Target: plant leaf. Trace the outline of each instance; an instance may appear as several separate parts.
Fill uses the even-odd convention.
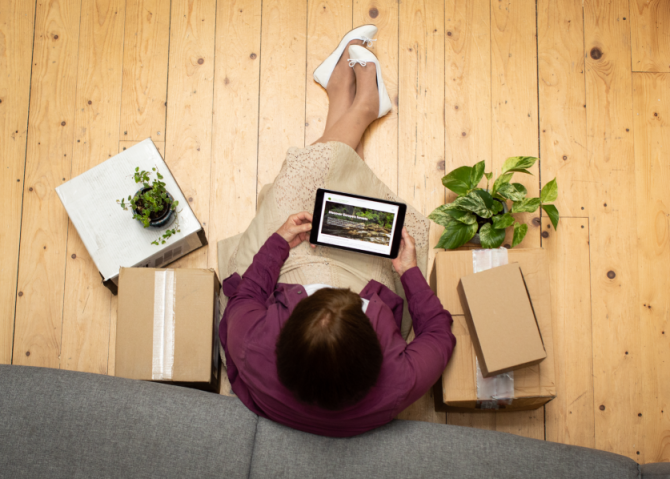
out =
[[[432,211],[428,218],[433,221],[437,224],[446,227],[449,223],[453,221],[453,218],[447,214],[448,209],[443,207],[447,205],[443,205]]]
[[[443,185],[458,195],[466,195],[471,188],[470,185],[470,179],[472,168],[473,167],[463,166],[452,171],[442,178]]]
[[[526,198],[521,201],[514,202],[511,212],[514,213],[527,212],[531,213],[536,211],[540,205],[540,198]]]
[[[499,201],[495,201],[494,199],[493,204],[492,211],[494,215],[495,215],[503,211],[504,207],[503,201],[497,200]]]
[[[493,175],[493,173],[491,172],[489,173],[484,173],[484,174],[486,177],[488,181],[490,181]]]
[[[514,201],[519,201],[524,200],[525,194],[518,191],[513,185],[508,183],[501,185],[498,189],[497,193],[504,198]]]
[[[491,249],[492,248],[498,248],[503,243],[505,236],[505,229],[498,229],[494,228],[491,224],[487,223],[479,230],[479,235],[481,243],[483,248]]]
[[[513,236],[512,247],[514,247],[521,243],[527,232],[528,228],[528,224],[521,224],[517,222],[514,225],[514,231]]]
[[[478,226],[476,222],[470,226],[457,221],[452,221],[446,228],[436,247],[437,248],[454,249],[468,242],[476,234]]]
[[[556,179],[549,182],[542,188],[540,198],[542,203],[552,202],[556,200],[558,196],[557,183]]]
[[[458,197],[452,204],[456,205],[460,209],[472,212],[483,218],[490,218],[493,214],[493,212],[487,208],[482,198],[474,192],[472,192],[466,196]]]
[[[485,165],[485,161],[483,160],[474,165],[471,172],[470,179],[470,189],[477,187],[482,178],[484,174]]]
[[[492,225],[494,229],[504,229],[514,224],[514,217],[509,213],[504,213],[506,214],[492,217],[493,223]]]
[[[542,205],[542,209],[546,212],[550,219],[555,230],[556,230],[559,222],[559,213],[557,209],[554,205]]]
[[[531,173],[524,170],[531,167],[534,165],[538,158],[534,157],[525,156],[509,157],[503,165],[502,170],[503,174],[509,171],[512,172],[525,172],[529,174]]]
[[[524,198],[527,194],[527,190],[525,186],[519,183],[512,183],[511,185],[519,192],[523,194]]]
[[[506,174],[501,174],[495,181],[493,187],[491,191],[491,194],[495,195],[502,184],[506,184],[509,183],[513,175],[513,173],[504,173]]]
[[[455,220],[468,225],[476,223],[476,216],[470,212],[466,212],[454,209],[444,210],[445,214],[449,216]]]
[[[482,189],[476,189],[471,192],[471,194],[475,194],[481,198],[484,202],[485,205],[487,209],[492,210],[493,208],[493,197],[486,191]]]

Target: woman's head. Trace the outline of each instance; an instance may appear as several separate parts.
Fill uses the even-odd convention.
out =
[[[347,289],[324,288],[299,302],[282,329],[276,347],[278,375],[282,384],[294,393],[299,400],[330,410],[338,410],[355,403],[362,399],[376,382],[382,363],[382,352],[376,333],[362,309],[361,297]]]

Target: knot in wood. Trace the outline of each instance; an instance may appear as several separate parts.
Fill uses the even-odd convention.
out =
[[[616,273],[614,271],[610,270],[609,272],[608,270],[607,277],[610,279],[614,279],[616,277]]]
[[[376,18],[379,14],[379,12],[377,8],[376,7],[372,7],[369,11],[369,16],[372,18]]]
[[[602,56],[603,54],[601,50],[599,48],[595,47],[593,48],[592,48],[590,52],[590,56],[595,60],[599,60]]]

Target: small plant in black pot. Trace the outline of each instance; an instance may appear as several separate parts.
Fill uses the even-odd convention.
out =
[[[151,168],[157,177],[152,181],[150,177],[151,172],[136,168],[134,174],[135,183],[142,183],[142,188],[136,192],[134,196],[128,195],[126,204],[126,198],[117,201],[124,210],[132,209],[134,219],[138,220],[145,228],[152,227],[159,228],[168,227],[177,217],[177,224],[174,228],[168,229],[156,240],[151,243],[156,245],[165,244],[170,237],[179,232],[177,207],[178,203],[165,188],[165,184],[162,180],[163,176],[155,168]]]
[[[512,214],[525,212],[532,213],[541,207],[547,214],[556,230],[559,220],[559,213],[556,207],[550,203],[556,200],[558,195],[556,179],[551,180],[541,190],[540,198],[526,198],[527,189],[519,183],[510,183],[514,173],[532,174],[528,170],[538,159],[534,157],[512,157],[507,159],[503,165],[501,173],[490,188],[493,173],[485,173],[485,162],[481,161],[472,167],[465,166],[455,169],[442,178],[443,185],[458,195],[454,202],[437,207],[428,217],[445,228],[436,248],[455,249],[469,242],[480,245],[484,248],[499,248],[504,241],[506,228],[513,227],[513,235],[512,248],[522,242],[528,230],[528,226],[515,220]],[[486,188],[479,188],[478,185],[484,176],[488,179]],[[507,207],[511,201],[511,210]]]

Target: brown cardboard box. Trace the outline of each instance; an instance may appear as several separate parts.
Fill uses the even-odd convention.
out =
[[[442,383],[443,400],[449,411],[472,412],[482,410],[492,406],[489,401],[482,401],[477,398],[476,366],[475,364],[476,354],[459,296],[458,286],[462,277],[473,274],[472,251],[444,251],[436,255],[436,280],[437,294],[443,305],[452,314],[454,322],[452,330],[458,342],[451,359],[443,374]],[[544,249],[513,249],[508,251],[509,263],[518,263],[523,272],[528,293],[531,299],[546,352],[546,359],[538,364],[514,370],[514,397],[510,404],[498,405],[503,410],[519,410],[536,409],[547,403],[556,396],[551,315],[551,294],[549,284],[549,274]]]
[[[522,271],[518,263],[513,263],[462,277],[459,283],[458,290],[473,345],[478,356],[483,376],[489,377],[520,368],[534,365],[545,359],[546,355],[531,302],[526,287]]]
[[[156,380],[190,384],[200,387],[214,387],[218,373],[218,348],[215,316],[219,314],[218,310],[220,285],[214,270],[184,269],[122,268],[120,271],[116,350],[116,376],[142,380]]]

